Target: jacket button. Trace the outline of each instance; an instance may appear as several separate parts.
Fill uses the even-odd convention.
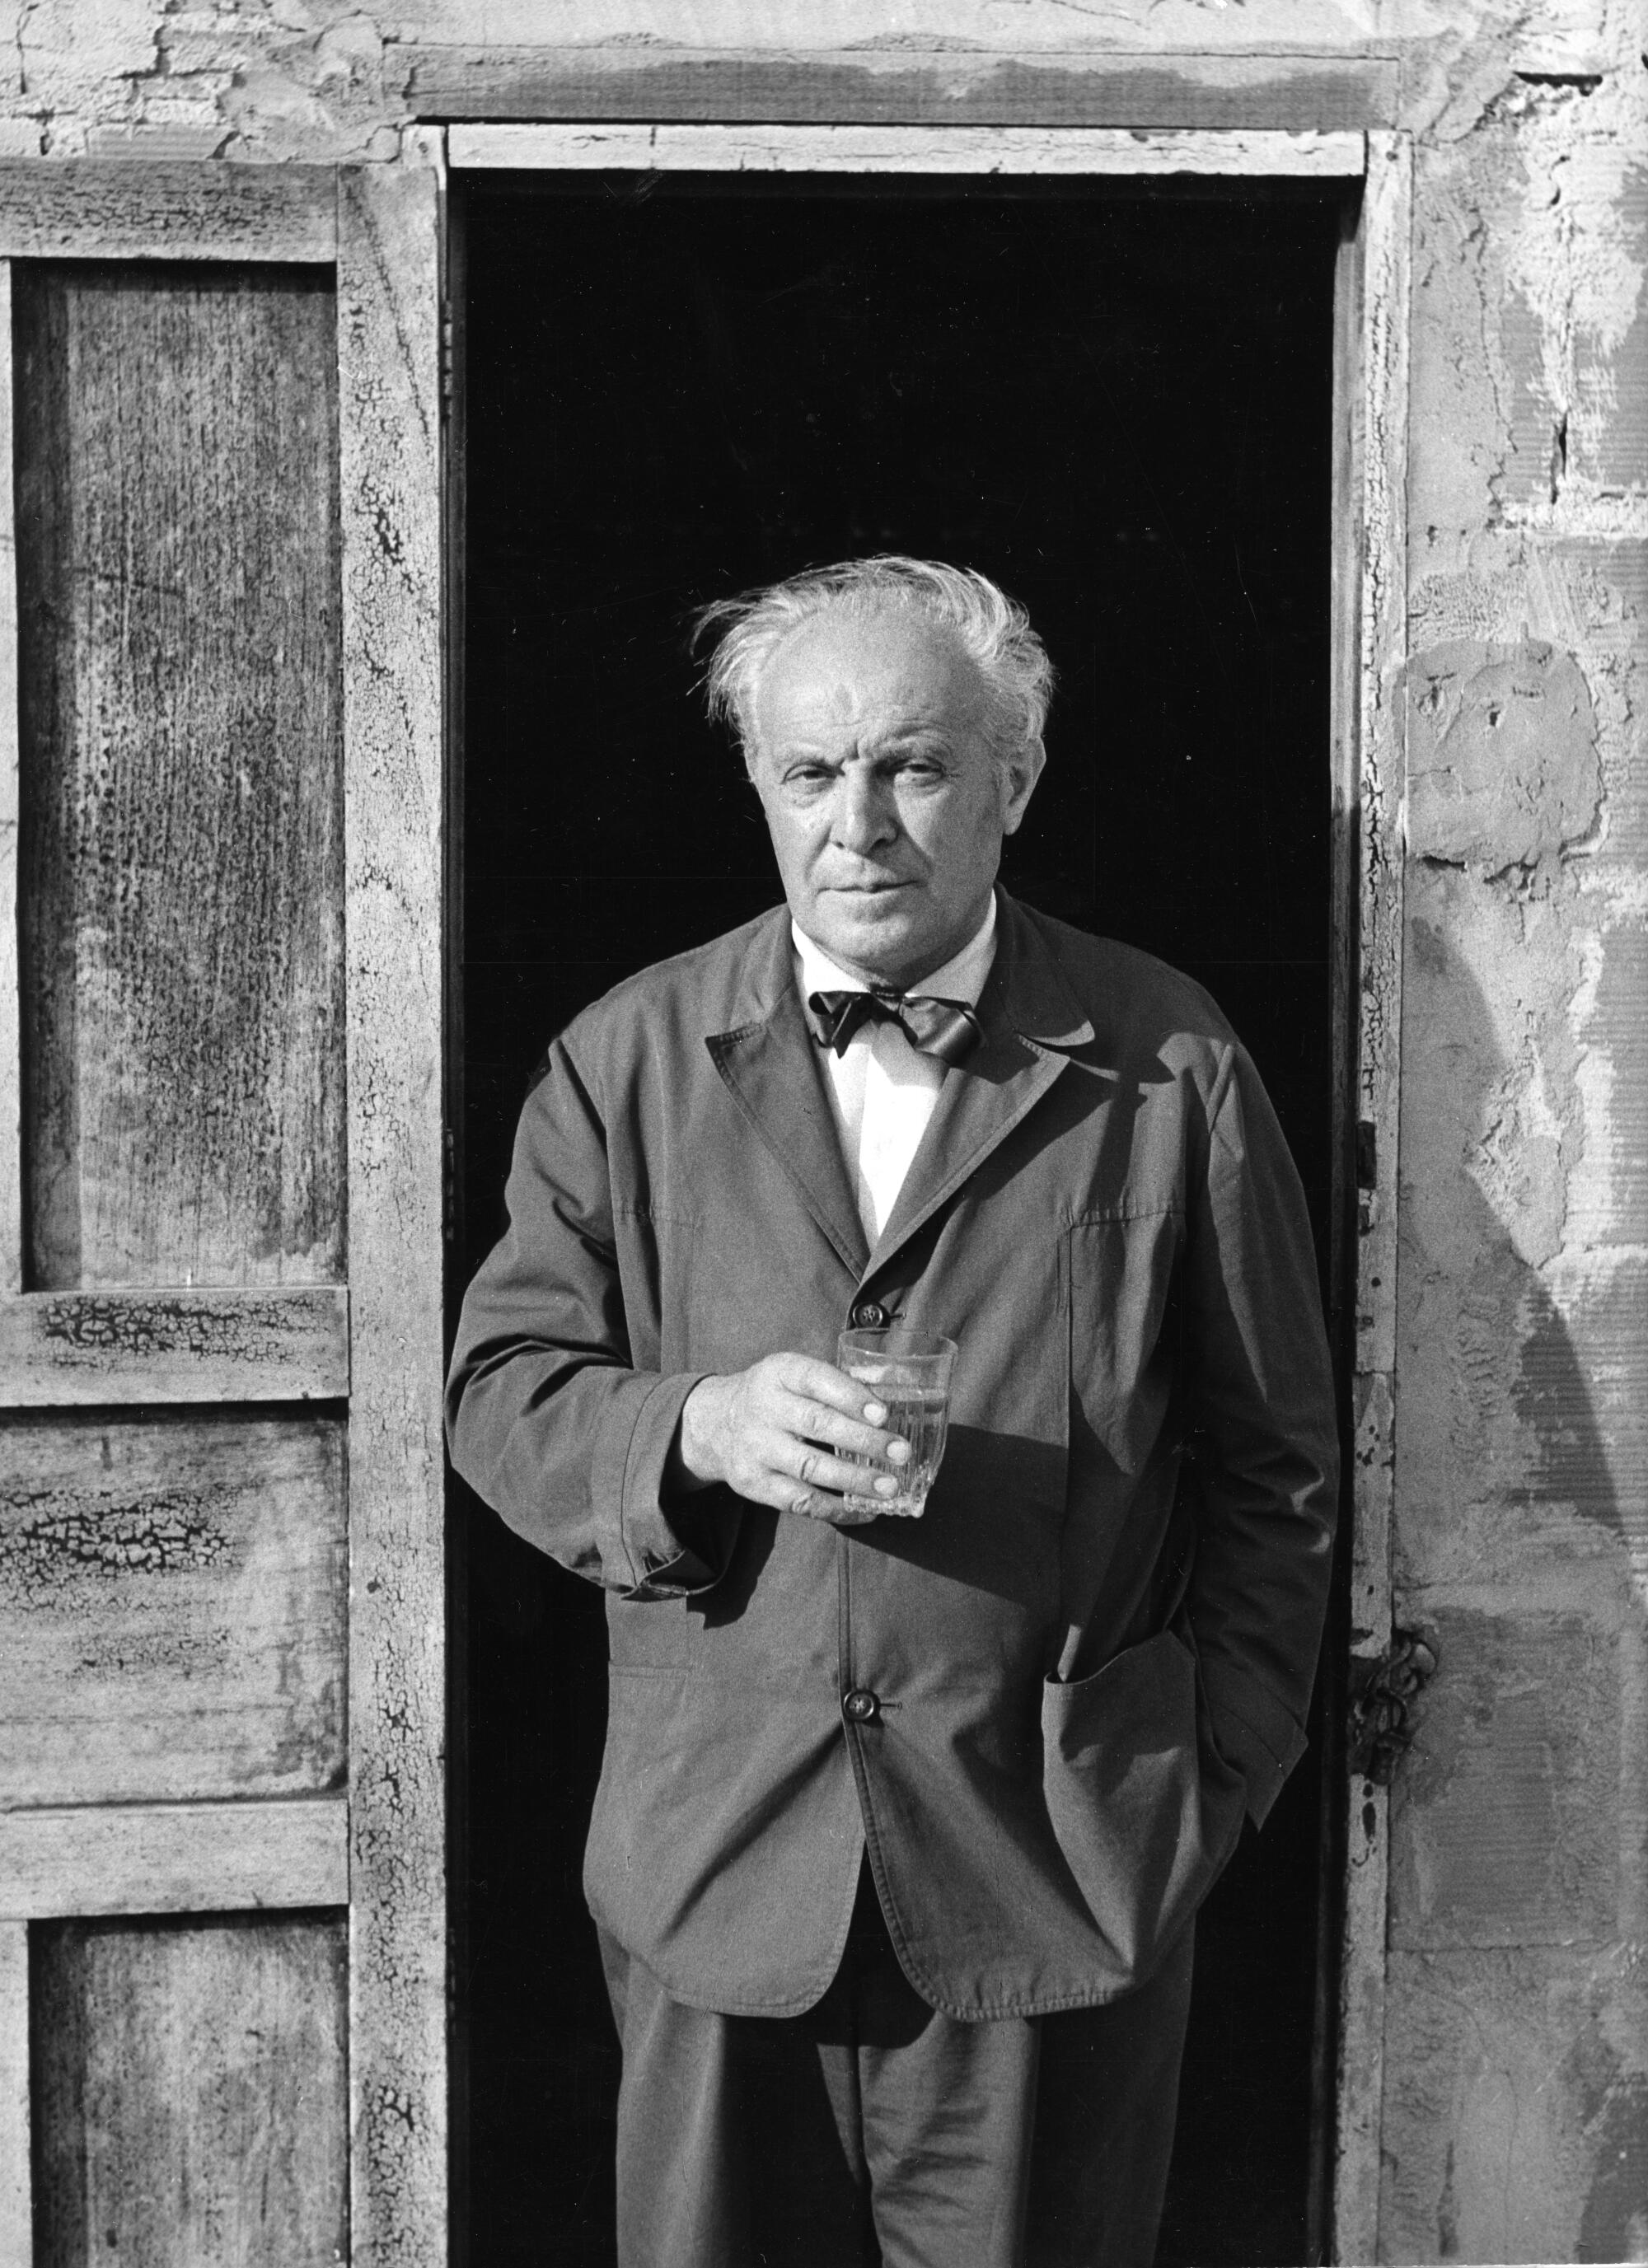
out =
[[[880,1705],[878,1696],[869,1689],[854,1688],[846,1694],[842,1704],[844,1713],[849,1721],[861,1724],[871,1722],[877,1717]]]
[[[851,1316],[851,1327],[861,1329],[880,1329],[886,1327],[890,1320],[887,1310],[878,1302],[868,1300],[854,1307]]]

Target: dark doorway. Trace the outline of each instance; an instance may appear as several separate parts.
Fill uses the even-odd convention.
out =
[[[891,549],[976,564],[1025,600],[1061,672],[1046,773],[1003,879],[1032,904],[1155,951],[1208,986],[1257,1057],[1305,1176],[1326,1268],[1330,1201],[1328,679],[1332,298],[1342,192],[895,180],[866,182],[633,176],[489,180],[464,200],[467,416],[462,1284],[498,1233],[509,1138],[527,1079],[551,1033],[624,974],[743,921],[779,895],[761,820],[735,756],[703,723],[683,622],[691,605],[817,561]],[[605,1715],[602,1602],[466,1499],[458,1509],[468,1562],[467,1911],[459,1976],[468,2088],[468,2230],[476,2268],[610,2260],[610,2126],[617,2061],[578,1878]],[[1163,2263],[1301,2263],[1306,2253],[1320,1775],[1307,1760],[1260,1838],[1251,1833],[1206,1912]]]

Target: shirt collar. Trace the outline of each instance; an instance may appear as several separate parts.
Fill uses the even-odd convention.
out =
[[[976,1005],[994,962],[996,947],[996,897],[993,890],[981,924],[958,953],[924,976],[901,989],[910,993],[935,995]],[[815,990],[868,990],[866,982],[840,969],[791,918],[792,938],[799,966],[799,990],[804,1002]]]

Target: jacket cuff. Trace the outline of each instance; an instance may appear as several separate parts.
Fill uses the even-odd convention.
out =
[[[725,1572],[678,1532],[665,1500],[665,1474],[686,1399],[706,1373],[692,1373],[660,1376],[643,1394],[624,1440],[613,1442],[611,1467],[600,1478],[606,1487],[617,1487],[624,1595],[638,1601],[689,1595],[710,1587]],[[696,1499],[687,1498],[675,1506],[676,1517],[683,1517]]]
[[[1307,1735],[1289,1710],[1247,1675],[1231,1665],[1210,1659],[1204,1651],[1199,1664],[1214,1738],[1222,1755],[1242,1773],[1246,1784],[1247,1810],[1256,1828],[1261,1826],[1289,1774],[1306,1750]]]

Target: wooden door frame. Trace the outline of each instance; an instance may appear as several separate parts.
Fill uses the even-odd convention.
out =
[[[1400,132],[1369,133],[1368,164],[1358,228],[1342,247],[1336,298],[1333,740],[1335,832],[1335,1021],[1342,1064],[1335,1081],[1337,1195],[1333,1275],[1336,1344],[1349,1369],[1352,1405],[1344,1432],[1349,1466],[1341,1498],[1349,1523],[1347,1675],[1374,1675],[1393,1642],[1391,1559],[1394,1466],[1400,1097],[1406,779],[1400,674],[1407,655],[1408,387],[1413,182],[1411,137]],[[1336,2032],[1331,2052],[1334,2122],[1330,2258],[1354,2264],[1378,2259],[1389,1846],[1389,1788],[1350,1768],[1342,1718],[1333,1760],[1341,1906]]]
[[[348,1402],[350,1783],[344,1793],[291,1799],[0,1813],[0,2259],[31,2257],[28,1923],[85,1915],[348,1906],[350,1918],[351,2256],[356,2263],[435,2267],[447,2257],[447,2168],[442,1288],[442,890],[444,761],[440,340],[443,183],[440,135],[414,129],[396,165],[358,167],[24,160],[0,163],[0,1356],[7,1408],[326,1399]],[[11,423],[11,262],[80,260],[335,266],[337,294],[347,1025],[348,1289],[33,1293],[22,1291],[21,1107],[17,952],[18,641]],[[96,1330],[76,1329],[81,1307],[97,1309]]]
[[[338,177],[338,327],[344,647],[349,1232],[352,1361],[350,1421],[351,1940],[351,2258],[437,2268],[448,2257],[449,2175],[445,1471],[442,1426],[445,1343],[444,1012],[447,751],[442,348],[445,223],[444,137],[421,128],[403,135],[399,165],[342,168]]]
[[[1406,653],[1406,451],[1412,165],[1409,137],[1393,130],[1261,122],[1212,129],[1041,123],[1021,111],[1009,122],[931,126],[817,117],[804,124],[666,116],[615,99],[618,117],[553,125],[520,117],[521,94],[508,122],[453,123],[447,130],[447,163],[459,178],[509,171],[899,172],[1360,180],[1360,206],[1341,245],[1335,281],[1332,568],[1333,1004],[1334,1101],[1331,1301],[1338,1369],[1348,1383],[1345,1488],[1350,1661],[1377,1665],[1391,1646],[1390,1529],[1393,1446],[1403,784],[1397,674]],[[1387,1876],[1387,1790],[1348,1771],[1342,1723],[1333,1723],[1324,1762],[1327,1839],[1323,1983],[1338,1982],[1318,2011],[1318,2117],[1311,2218],[1341,2262],[1377,2258]]]

